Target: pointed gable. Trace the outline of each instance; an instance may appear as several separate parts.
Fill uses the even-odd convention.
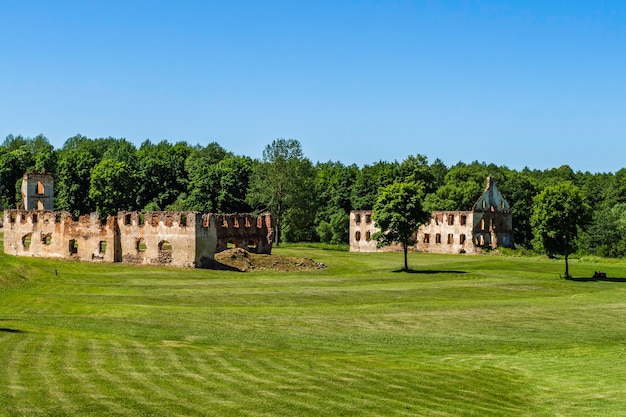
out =
[[[496,186],[496,180],[492,177],[488,177],[486,187],[483,193],[473,206],[472,211],[493,211],[510,212],[510,207],[508,202],[504,198]]]

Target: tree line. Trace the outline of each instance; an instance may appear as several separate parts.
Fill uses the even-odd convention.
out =
[[[545,251],[538,242],[531,218],[536,197],[549,186],[565,182],[577,188],[592,210],[588,225],[578,233],[575,244],[579,251],[600,256],[621,257],[626,254],[626,168],[614,173],[574,172],[568,165],[545,170],[517,170],[477,161],[446,166],[439,158],[431,162],[423,155],[410,155],[401,161],[378,161],[361,167],[334,161],[312,163],[302,152],[301,144],[296,139],[277,139],[266,146],[260,159],[234,154],[213,141],[206,146],[164,141],[155,144],[148,140],[137,146],[123,138],[89,138],[79,135],[67,139],[61,148],[55,149],[43,134],[32,138],[8,135],[0,147],[0,181],[3,208],[15,208],[21,201],[20,189],[23,173],[31,171],[51,173],[55,179],[55,209],[68,211],[76,216],[97,211],[102,217],[123,210],[159,210],[217,212],[222,213],[271,212],[276,220],[275,242],[317,241],[345,244],[348,240],[348,219],[350,209],[373,209],[382,188],[397,183],[421,183],[423,187],[423,209],[429,212],[436,210],[469,210],[482,193],[488,176],[494,177],[501,192],[511,205],[515,240],[518,247]]]

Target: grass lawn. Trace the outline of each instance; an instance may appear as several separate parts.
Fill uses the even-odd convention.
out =
[[[276,248],[274,254],[311,257],[328,265],[328,269],[294,273],[263,271],[244,273],[95,264],[12,257],[0,253],[0,416],[550,416],[623,416],[626,406],[626,282],[577,282],[560,279],[564,262],[545,259],[492,256],[409,254],[414,273],[393,272],[402,266],[402,254],[358,254],[309,248]],[[610,277],[626,278],[626,262],[573,261],[570,270],[575,276],[589,277],[600,268]]]

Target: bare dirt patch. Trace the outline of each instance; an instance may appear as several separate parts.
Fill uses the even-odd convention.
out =
[[[229,270],[244,272],[248,271],[261,270],[294,271],[323,269],[327,266],[310,258],[282,257],[284,256],[258,254],[252,253],[240,248],[234,248],[215,254],[215,258],[213,266],[214,269]]]

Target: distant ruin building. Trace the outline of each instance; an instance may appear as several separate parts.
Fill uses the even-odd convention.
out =
[[[408,251],[444,253],[481,253],[486,249],[494,249],[498,247],[514,247],[511,209],[509,205],[497,188],[495,180],[489,176],[484,192],[474,205],[470,211],[433,211],[430,222],[419,227],[416,231],[414,237],[416,243],[410,247]],[[402,251],[401,245],[392,245],[381,248],[376,247],[377,241],[371,238],[375,233],[380,231],[373,222],[371,209],[350,212],[350,251],[359,252],[392,251]]]
[[[25,174],[24,174],[21,187],[22,203],[21,208],[25,210],[54,210],[54,205],[53,199],[54,193],[54,179],[50,174],[44,173],[30,172]]]
[[[239,247],[255,253],[270,254],[272,247],[272,217],[268,213],[255,217],[249,214],[203,214],[196,212],[118,212],[117,216],[109,216],[102,222],[97,213],[81,216],[75,221],[69,212],[42,210],[7,210],[4,214],[4,252],[10,255],[73,259],[96,262],[121,262],[139,264],[153,264],[203,268],[212,266],[214,254],[230,247]]]

